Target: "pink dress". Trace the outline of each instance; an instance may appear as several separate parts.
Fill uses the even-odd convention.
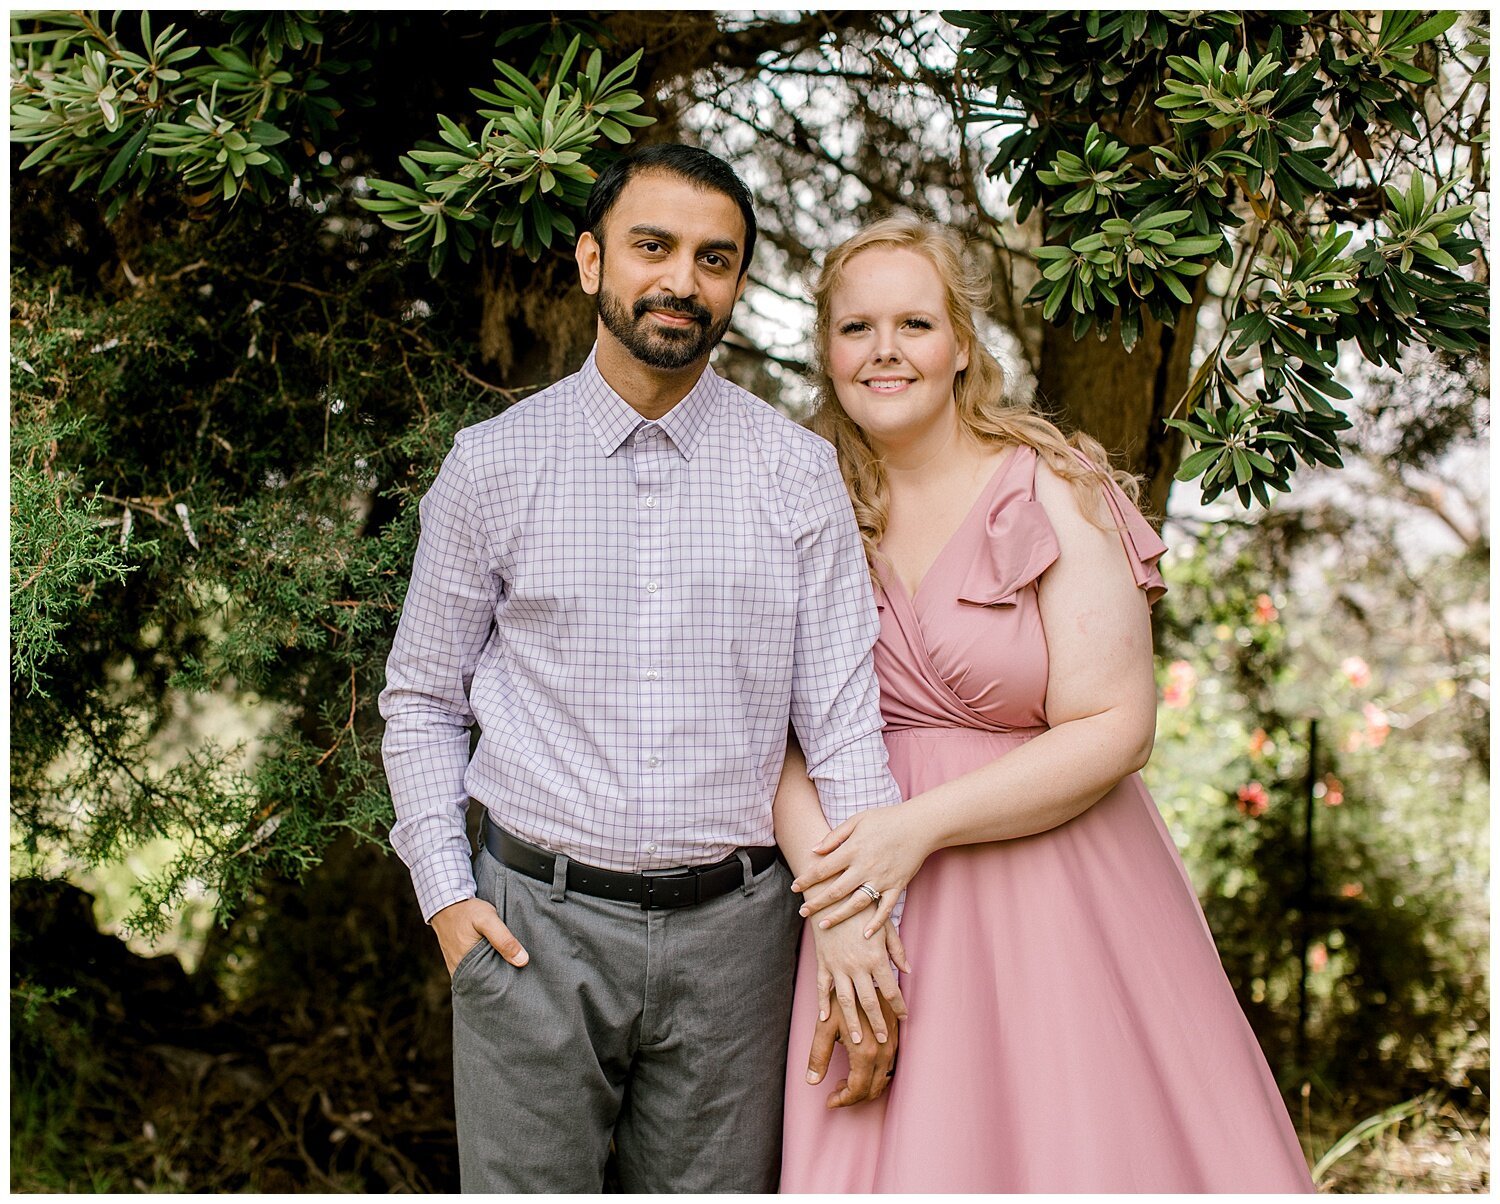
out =
[[[814,943],[802,941],[789,1056],[781,1191],[791,1192],[1308,1192],[1313,1187],[1283,1100],[1223,970],[1211,935],[1169,834],[1138,775],[1132,774],[1079,817],[1034,837],[945,849],[930,857],[909,887],[901,931],[915,971],[901,981],[911,1014],[901,1032],[897,1075],[882,1099],[830,1112],[825,1100],[848,1067],[842,1046],[823,1085],[806,1085],[806,1055],[816,1019]],[[892,771],[907,798],[989,762],[1043,731],[1048,656],[1034,584],[1059,554],[1055,534],[1034,492],[1036,454],[1022,446],[1003,462],[912,598],[899,583],[878,597],[883,627],[875,652]],[[1166,588],[1154,565],[1165,546],[1122,494],[1110,496],[1137,582],[1153,602]]]

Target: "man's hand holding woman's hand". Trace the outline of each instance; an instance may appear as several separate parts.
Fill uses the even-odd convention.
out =
[[[904,972],[910,969],[897,929],[887,923],[877,939],[865,939],[862,928],[868,917],[861,917],[844,924],[813,930],[818,968],[817,993],[820,1008],[809,1059],[808,1081],[817,1084],[826,1073],[835,1041],[841,1039],[849,1057],[849,1075],[829,1098],[829,1107],[840,1107],[876,1098],[885,1090],[894,1061],[899,1022],[908,1011],[891,965],[893,960]]]
[[[451,977],[462,958],[482,940],[487,940],[506,961],[517,967],[524,966],[529,959],[529,954],[501,920],[494,906],[482,899],[471,898],[451,904],[434,914],[430,923],[438,938],[447,969]]]
[[[827,1108],[839,1108],[878,1098],[887,1090],[894,1074],[898,1041],[898,1021],[889,1004],[882,998],[883,1022],[889,1029],[889,1038],[882,1042],[864,1042],[853,1046],[845,1035],[842,1010],[834,1009],[816,1027],[809,1059],[807,1081],[814,1085],[822,1082],[828,1070],[835,1043],[842,1041],[848,1054],[849,1070],[847,1078],[839,1082],[827,1099]]]

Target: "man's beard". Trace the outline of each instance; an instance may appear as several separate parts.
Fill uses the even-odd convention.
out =
[[[695,301],[676,298],[668,295],[654,295],[641,298],[628,310],[622,301],[601,284],[597,300],[598,314],[604,325],[635,358],[648,366],[667,371],[681,370],[706,355],[723,337],[731,320],[729,314],[715,324],[709,310]],[[648,315],[652,309],[686,315],[694,321],[692,325],[679,328],[667,327],[653,322]]]

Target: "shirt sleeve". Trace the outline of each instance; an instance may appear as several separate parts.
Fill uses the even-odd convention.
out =
[[[470,757],[470,730],[475,721],[468,694],[476,664],[490,636],[502,588],[500,577],[489,568],[472,475],[461,443],[456,442],[420,506],[421,529],[408,592],[390,656],[379,708],[386,721],[382,755],[397,817],[390,834],[393,847],[410,870],[424,920],[450,904],[476,895],[465,822],[469,800],[464,778]]]
[[[900,803],[900,793],[888,769],[872,650],[879,633],[879,619],[857,525],[831,447],[816,462],[816,469],[796,523],[800,584],[790,716],[829,825],[836,826],[863,808]]]

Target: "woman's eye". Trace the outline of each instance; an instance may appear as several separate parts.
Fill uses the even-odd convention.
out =
[[[867,328],[866,323],[859,321],[850,321],[843,324],[838,328],[838,332],[842,335],[848,335],[861,332]]]
[[[927,319],[914,317],[907,319],[905,324],[910,328],[925,330],[932,330],[932,323]]]

